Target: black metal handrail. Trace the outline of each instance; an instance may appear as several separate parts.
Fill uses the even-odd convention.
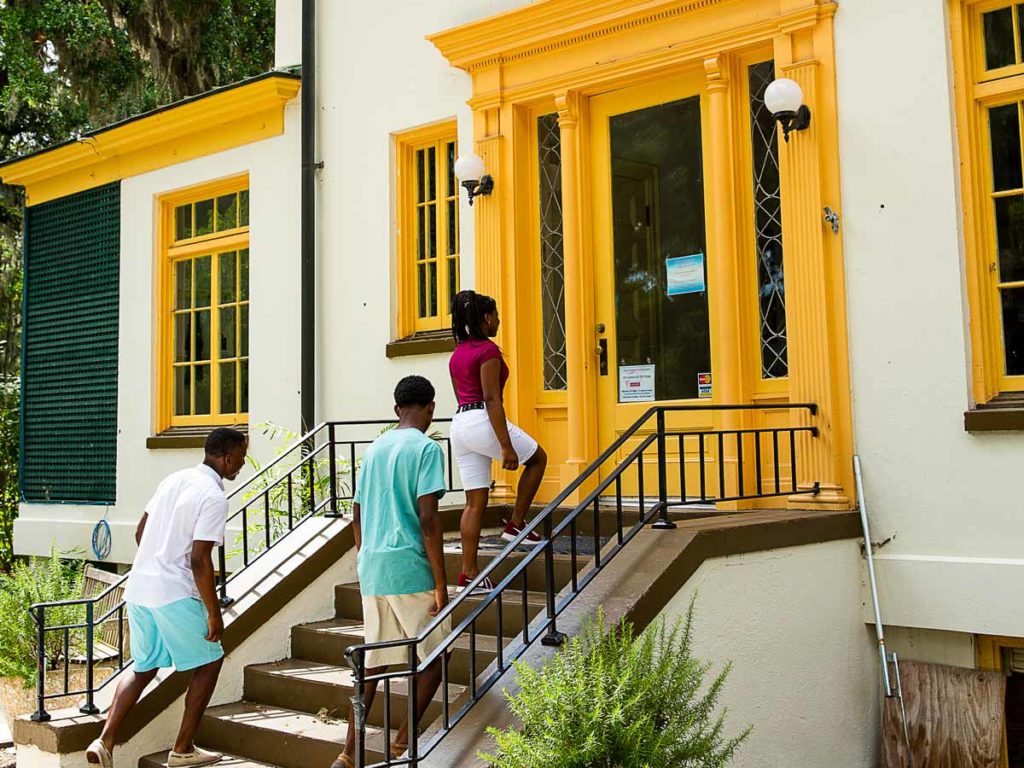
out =
[[[818,481],[798,486],[797,436],[818,437],[818,428],[812,424],[779,427],[716,429],[668,428],[667,415],[686,412],[805,411],[811,418],[818,414],[814,403],[770,405],[692,405],[651,407],[552,501],[414,638],[356,645],[345,652],[353,672],[357,768],[377,768],[403,765],[416,766],[427,757],[522,654],[539,638],[544,645],[560,646],[566,638],[557,628],[557,617],[615,556],[649,523],[660,529],[676,528],[669,509],[820,492]],[[420,744],[417,710],[417,676],[441,660],[441,715],[425,744]],[[369,682],[384,682],[383,762],[367,764],[364,685]],[[392,731],[391,681],[405,678],[409,743],[406,757],[391,757],[389,747]],[[452,713],[449,666],[453,650],[464,635],[469,635],[469,687]],[[478,681],[478,623],[493,606],[496,623],[496,657],[486,677]],[[389,648],[407,648],[409,658],[403,667],[368,676],[365,661],[368,651]],[[580,574],[580,526],[586,513],[593,512],[593,567]],[[559,590],[555,578],[555,542],[567,538],[569,547],[571,582]],[[503,628],[509,595],[522,603],[522,630],[505,646]],[[509,562],[522,545],[532,546],[486,596],[473,595],[474,589]],[[455,627],[422,661],[418,649],[444,621],[451,618]],[[677,440],[679,498],[670,497],[668,441]],[[656,453],[656,494],[646,494],[644,467],[648,453]],[[544,612],[531,622],[528,597],[543,587]],[[615,526],[602,537],[602,507],[614,504]],[[687,483],[687,437],[691,448],[695,445],[697,478]],[[530,585],[529,566],[543,558],[543,585]],[[469,609],[461,622],[454,623],[454,615],[468,600],[478,598],[480,603]],[[630,524],[624,519],[632,498],[636,501],[636,521]],[[536,530],[543,539],[531,545],[526,539]],[[635,483],[636,495],[631,498],[625,491],[628,483]],[[566,508],[568,501],[580,492],[583,498]],[[782,477],[786,457],[789,464],[787,478]],[[697,492],[690,496],[686,489],[692,485]],[[654,420],[652,432],[642,433]],[[750,466],[751,443],[755,465]],[[625,459],[616,459],[626,449]]]
[[[360,427],[386,428],[396,424],[394,420],[326,421],[300,437],[272,461],[227,494],[229,501],[241,500],[241,504],[228,518],[228,523],[239,522],[238,540],[218,546],[218,592],[222,606],[234,602],[228,591],[229,584],[306,521],[315,516],[338,517],[350,506],[356,488],[357,466],[364,450],[376,436],[339,436],[340,431],[351,432]],[[36,603],[28,607],[37,629],[36,712],[30,717],[38,722],[50,720],[45,702],[69,696],[85,696],[80,712],[96,715],[95,696],[132,663],[125,651],[126,626],[125,601],[120,596],[130,572],[94,595],[82,598]],[[81,644],[72,636],[84,635],[85,683],[78,689],[71,685],[72,651]],[[432,434],[444,447],[448,491],[457,491],[449,437],[436,433]],[[96,683],[97,639],[103,644],[102,653],[117,665],[103,668],[111,673],[102,682]],[[61,666],[63,684],[56,691],[46,692],[47,668],[50,663]],[[56,622],[47,626],[47,614],[59,616]],[[446,425],[451,419],[436,419],[435,424]],[[234,561],[238,566],[227,570]]]

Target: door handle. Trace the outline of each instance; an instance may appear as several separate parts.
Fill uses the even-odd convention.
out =
[[[599,375],[604,376],[608,375],[608,346],[607,339],[602,338],[598,340],[597,353],[599,357]]]

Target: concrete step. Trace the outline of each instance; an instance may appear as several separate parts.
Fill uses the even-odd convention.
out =
[[[329,716],[341,719],[346,717],[355,688],[352,671],[344,667],[295,659],[246,667],[244,677],[244,695],[247,700],[313,714],[326,710]],[[390,685],[391,699],[390,726],[395,729],[407,715],[408,697],[408,682],[404,679],[394,679]],[[385,727],[384,684],[379,683],[373,707],[368,714],[368,722],[379,727]],[[440,687],[434,697],[434,704],[427,710],[426,721],[431,722],[442,713],[443,697]],[[462,695],[465,686],[450,684],[448,688],[449,708]]]
[[[224,756],[216,765],[220,768],[276,768],[265,763],[226,754]],[[164,751],[140,758],[139,763],[139,768],[166,768],[168,752]]]
[[[258,760],[282,768],[315,768],[329,766],[343,749],[348,726],[344,720],[326,720],[307,713],[256,703],[243,701],[209,709],[201,721],[197,741],[206,747],[252,760]],[[385,741],[384,732],[369,725],[366,730],[367,758],[373,762],[383,762]]]
[[[345,651],[349,646],[364,643],[363,624],[358,620],[336,619],[296,626],[292,630],[292,656],[297,659],[343,667],[347,666]],[[470,638],[465,633],[456,640],[449,664],[449,682],[465,686],[470,683]],[[476,641],[476,668],[478,676],[494,659],[497,652],[497,638],[492,635],[478,634]]]
[[[456,541],[445,543],[446,571],[449,583],[456,584],[462,567],[462,546]],[[504,548],[507,543],[496,537],[487,537],[481,541],[478,558],[480,568],[486,567]],[[523,547],[512,553],[497,566],[491,577],[496,584],[511,572],[530,552],[529,548]],[[559,554],[554,557],[554,573],[557,590],[561,589],[571,579],[571,557]],[[527,566],[527,583],[539,587],[545,583],[545,557],[541,555]],[[578,557],[577,568],[581,570],[590,558]]]
[[[517,589],[508,591],[502,596],[502,625],[500,634],[506,638],[511,638],[522,631],[524,624],[522,593]],[[335,600],[336,618],[362,621],[362,606],[358,583],[339,584],[335,588]],[[492,602],[476,621],[476,630],[479,634],[498,635],[497,604]],[[484,596],[470,596],[454,610],[453,625],[456,625],[483,601]],[[530,621],[544,608],[545,598],[543,593],[528,592],[526,603],[527,616]],[[455,588],[449,587],[449,594],[452,599],[456,598]]]

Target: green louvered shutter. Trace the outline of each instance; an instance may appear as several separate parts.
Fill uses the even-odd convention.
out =
[[[120,184],[115,183],[28,208],[26,212],[23,402],[23,443],[21,471],[23,497],[30,502],[113,502],[115,498],[116,463],[120,206]]]

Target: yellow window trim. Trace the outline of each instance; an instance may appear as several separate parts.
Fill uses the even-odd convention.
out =
[[[984,67],[982,12],[1014,5],[1004,0],[955,0],[950,9],[958,142],[961,165],[961,182],[964,222],[965,271],[968,300],[971,353],[971,377],[973,400],[979,404],[988,402],[1001,393],[1024,390],[1024,376],[1009,376],[1005,374],[1002,322],[993,269],[997,259],[995,224],[990,199],[992,174],[987,111],[990,106],[1024,100],[1024,63],[987,72]],[[1015,45],[1021,45],[1018,35]]]
[[[214,344],[211,344],[210,377],[211,415],[174,416],[174,355],[172,311],[174,279],[173,266],[175,262],[207,254],[214,255],[249,248],[249,226],[241,227],[176,243],[173,238],[174,210],[180,205],[249,189],[249,174],[241,174],[161,195],[157,200],[158,234],[155,273],[154,327],[156,332],[155,380],[156,390],[154,420],[157,432],[180,426],[222,426],[248,423],[248,413],[219,414],[220,372]],[[219,313],[216,306],[219,293],[219,270],[211,267],[211,339],[219,338]]]
[[[284,129],[284,105],[298,93],[300,82],[297,77],[281,73],[273,73],[242,83],[222,88],[105,128],[81,138],[0,166],[0,178],[8,184],[25,186],[27,205],[34,205],[98,186],[282,134]]]
[[[443,331],[450,326],[450,309],[445,297],[447,293],[449,261],[447,233],[447,191],[444,186],[447,172],[443,148],[446,143],[455,142],[457,155],[457,120],[451,119],[394,134],[395,151],[397,256],[396,263],[397,307],[397,338],[406,338],[415,334]],[[435,171],[436,187],[436,243],[438,316],[430,318],[418,318],[416,215],[416,151],[432,146],[437,146]],[[459,188],[456,180],[455,199],[456,218],[459,210]],[[458,251],[454,258],[456,269],[461,261]],[[458,239],[458,220],[455,221],[456,235]],[[456,286],[460,282],[456,275]]]

